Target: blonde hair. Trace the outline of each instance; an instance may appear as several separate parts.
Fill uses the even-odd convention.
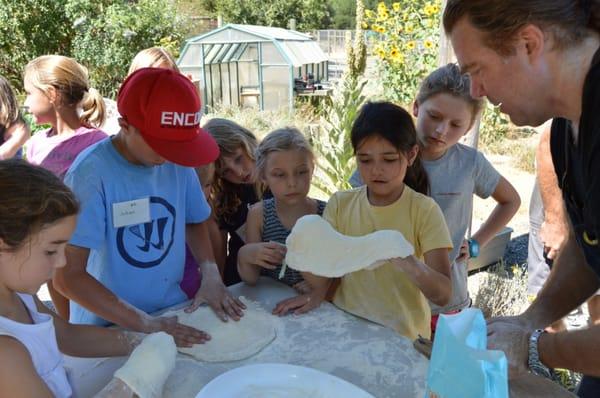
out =
[[[266,173],[266,166],[268,155],[275,152],[294,150],[299,150],[306,153],[314,167],[314,154],[310,145],[306,138],[297,128],[291,127],[285,127],[273,131],[266,136],[259,145],[256,151],[256,169],[259,176],[264,177]]]
[[[8,129],[10,126],[21,118],[19,107],[14,91],[7,79],[0,75],[0,132],[3,128]],[[2,139],[2,136],[0,136],[0,143]]]
[[[160,67],[161,64],[166,64],[166,68],[179,72],[176,62],[171,54],[163,47],[152,47],[139,51],[132,61],[128,72],[128,76],[139,69],[146,67]]]
[[[416,101],[419,106],[430,98],[438,94],[445,93],[461,99],[471,108],[471,118],[469,128],[472,127],[473,123],[483,107],[483,98],[473,98],[470,93],[470,80],[469,76],[465,74],[461,74],[460,69],[456,63],[450,63],[438,68],[429,74],[422,82],[416,97]]]
[[[25,80],[47,95],[51,87],[60,93],[61,105],[75,107],[80,106],[84,110],[80,116],[80,123],[87,125],[97,127],[103,124],[105,117],[105,103],[99,92],[89,86],[89,78],[87,69],[72,58],[58,55],[45,55],[34,59],[25,66]]]
[[[215,118],[208,121],[202,128],[213,137],[219,146],[220,152],[219,158],[215,162],[215,176],[212,193],[214,208],[217,217],[225,219],[233,215],[241,203],[241,197],[243,193],[243,188],[224,179],[221,175],[224,168],[224,157],[234,155],[237,150],[241,148],[249,158],[255,161],[255,153],[258,143],[254,134],[242,126],[230,120],[219,118]],[[255,192],[259,198],[262,193],[262,187],[260,183],[255,184]]]

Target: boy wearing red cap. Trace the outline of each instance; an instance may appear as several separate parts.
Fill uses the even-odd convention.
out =
[[[190,81],[179,73],[167,69],[143,68],[129,76],[122,85],[118,97],[120,132],[111,139],[104,140],[80,154],[66,175],[65,182],[73,189],[82,205],[76,229],[66,251],[66,267],[58,271],[54,279],[58,289],[71,299],[70,322],[103,325],[111,322],[129,329],[147,333],[162,330],[172,334],[180,346],[203,342],[209,338],[205,333],[178,323],[176,318],[152,317],[148,314],[185,301],[187,297],[180,287],[184,266],[186,240],[200,267],[203,279],[192,308],[206,301],[222,319],[226,320],[228,316],[236,320],[242,315],[243,304],[226,290],[220,278],[214,259],[205,223],[211,213],[193,168],[215,161],[219,153],[216,141],[199,127],[201,105],[196,89]]]

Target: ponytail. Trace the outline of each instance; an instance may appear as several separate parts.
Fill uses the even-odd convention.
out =
[[[102,96],[95,88],[89,88],[85,94],[81,102],[81,106],[84,112],[80,116],[80,123],[94,127],[99,127],[104,123],[106,110],[105,109],[105,104]]]
[[[411,166],[407,168],[406,174],[404,179],[404,183],[414,190],[420,193],[425,195],[429,195],[430,191],[429,186],[429,179],[427,173],[422,164],[419,153]]]

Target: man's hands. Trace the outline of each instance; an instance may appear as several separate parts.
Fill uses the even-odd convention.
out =
[[[553,221],[547,220],[542,223],[540,230],[540,238],[544,246],[544,251],[548,259],[553,260],[556,258],[558,252],[564,245],[568,239],[569,231],[568,225],[562,220]]]
[[[521,316],[503,317],[493,318],[488,321],[488,348],[502,351],[506,354],[509,367],[509,379],[516,378],[521,375],[528,372],[529,343],[529,339],[534,329],[533,325],[522,315]]]

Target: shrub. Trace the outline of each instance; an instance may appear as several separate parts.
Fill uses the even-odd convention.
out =
[[[497,265],[492,267],[486,272],[482,272],[476,275],[479,285],[474,299],[473,306],[481,309],[486,319],[491,317],[520,315],[529,304],[527,296],[527,271],[516,266],[512,267],[510,271],[507,271],[502,261]]]
[[[335,89],[330,105],[325,108],[319,128],[311,131],[309,137],[312,145],[317,155],[317,170],[312,184],[328,197],[337,191],[351,188],[349,181],[350,177],[356,168],[354,153],[350,140],[350,134],[353,122],[366,99],[362,92],[367,81],[357,79],[347,74],[341,79]]]

